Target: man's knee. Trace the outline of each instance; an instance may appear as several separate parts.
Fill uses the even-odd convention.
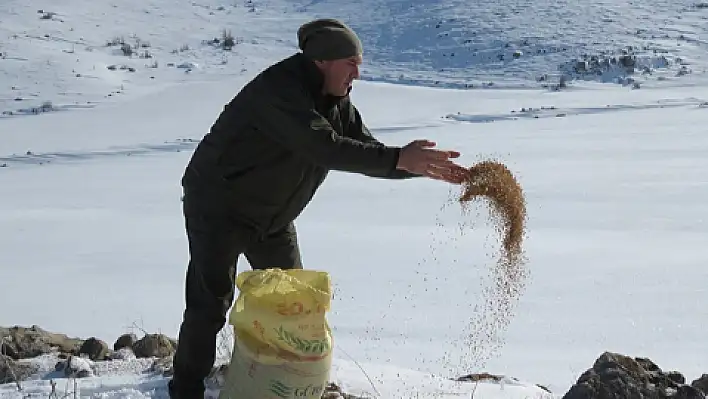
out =
[[[223,327],[226,321],[226,312],[223,311],[221,307],[203,308],[187,307],[184,312],[183,322],[184,326],[189,334],[208,337],[212,336],[216,336]]]
[[[187,303],[187,309],[194,308],[198,311],[206,312],[209,317],[215,319],[223,317],[233,301],[234,291],[234,281],[238,257],[243,253],[248,244],[249,232],[241,227],[227,222],[225,218],[219,220],[201,218],[188,220],[187,229],[189,242],[190,258],[187,275],[187,285],[186,289]]]
[[[225,319],[226,313],[231,305],[234,295],[233,271],[234,267],[200,265],[192,259],[189,268],[186,283],[186,300],[185,321],[196,318],[200,320],[209,321],[216,323],[221,322]],[[228,272],[217,272],[223,268],[229,270]]]
[[[245,254],[250,264],[253,269],[281,268],[282,269],[302,269],[302,264],[296,229],[293,223],[280,230],[249,246],[246,251]]]

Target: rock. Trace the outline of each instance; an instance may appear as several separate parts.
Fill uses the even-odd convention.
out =
[[[38,366],[30,364],[19,362],[8,356],[0,354],[0,384],[11,383],[21,381],[29,377],[38,370]]]
[[[67,366],[68,359],[61,359],[63,360],[59,360],[55,365],[54,369],[56,372],[60,372],[65,370]]]
[[[171,339],[162,334],[148,334],[136,342],[135,343],[132,348],[135,355],[139,358],[155,357],[160,358],[167,357],[173,355],[176,349]]]
[[[76,356],[71,356],[63,362],[63,367],[61,370],[57,370],[59,367],[58,363],[54,370],[60,371],[63,370],[66,377],[73,378],[83,378],[90,377],[94,375],[94,366],[93,362],[89,359]]]
[[[94,337],[93,337],[86,340],[79,349],[78,354],[81,355],[87,355],[89,359],[93,361],[106,359],[109,353],[109,349],[107,344],[105,342]]]
[[[132,348],[138,339],[137,335],[130,333],[132,334],[125,334],[119,337],[116,341],[113,346],[114,352],[124,348]]]
[[[676,371],[670,371],[666,373],[666,374],[669,379],[679,385],[683,385],[687,382],[685,378],[680,372]]]
[[[330,383],[326,386],[321,398],[324,399],[367,399],[362,397],[352,395],[344,393],[338,385],[334,383]]]
[[[672,398],[677,399],[685,399],[704,398],[706,397],[705,393],[698,389],[689,385],[681,385],[677,391],[676,395]]]
[[[547,387],[541,384],[535,384],[537,387],[545,391],[545,392],[552,393],[552,391]]]
[[[657,366],[654,362],[647,358],[638,357],[634,359],[643,369],[649,372],[662,372],[658,365]]]
[[[605,352],[595,361],[594,365],[580,376],[577,381],[563,397],[563,399],[614,399],[618,398],[629,399],[660,399],[664,398],[685,399],[704,399],[705,395],[696,389],[685,384],[685,378],[678,372],[663,372],[658,365],[646,358],[635,358],[615,353]]]
[[[474,382],[487,380],[491,380],[495,382],[501,381],[503,377],[502,376],[494,375],[487,373],[481,373],[477,374],[470,374],[457,378],[456,381],[463,382]]]
[[[78,353],[79,348],[82,344],[83,340],[75,338],[70,338],[63,334],[57,334],[46,331],[37,326],[25,327],[15,326],[8,328],[0,327],[0,335],[3,339],[2,344],[2,353],[6,354],[16,360],[35,357],[44,354],[51,353],[56,349],[63,353],[74,354]]]
[[[111,360],[131,360],[136,359],[136,357],[131,348],[127,347],[113,351],[110,355]]]
[[[153,363],[150,370],[152,372],[158,373],[164,376],[173,376],[173,356],[166,356],[168,357],[157,358]]]
[[[706,395],[708,395],[708,374],[703,374],[703,375],[695,380],[691,383],[691,386],[700,390]]]

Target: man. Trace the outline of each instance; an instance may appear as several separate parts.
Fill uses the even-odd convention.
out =
[[[372,136],[348,96],[353,80],[358,78],[362,55],[361,42],[351,29],[336,20],[320,19],[305,24],[298,29],[299,52],[269,67],[250,82],[230,101],[195,151],[182,179],[184,190],[183,204],[190,254],[186,280],[186,308],[179,334],[179,344],[174,360],[174,376],[169,385],[172,398],[203,398],[204,380],[214,363],[216,337],[226,320],[226,314],[233,301],[237,258],[243,253],[253,269],[276,268],[302,268],[294,221],[310,201],[330,170],[346,171],[380,178],[399,179],[422,176],[460,184],[467,170],[452,162],[460,153],[431,149],[435,144],[426,140],[414,141],[402,148],[383,145]]]

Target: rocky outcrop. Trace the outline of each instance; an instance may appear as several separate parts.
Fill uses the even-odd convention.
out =
[[[176,350],[176,343],[177,342],[162,334],[147,334],[135,343],[132,348],[136,357],[141,358],[153,357],[162,358],[172,356]]]
[[[20,326],[0,327],[1,347],[1,353],[14,360],[33,358],[42,355],[52,353],[58,353],[63,359],[73,355],[82,355],[93,361],[107,360],[115,357],[113,353],[122,350],[130,350],[138,357],[152,357],[163,358],[173,355],[177,346],[177,340],[162,334],[147,334],[139,340],[135,334],[125,334],[118,338],[111,349],[106,342],[95,337],[84,339],[67,337],[67,335],[49,332],[37,326],[26,327]]]
[[[676,76],[682,76],[692,72],[681,58],[673,57],[663,54],[647,54],[646,48],[639,48],[631,46],[627,46],[616,50],[599,51],[595,54],[583,54],[579,57],[571,59],[559,65],[559,70],[567,79],[596,80],[626,84],[637,84],[635,88],[639,88],[639,83],[630,76],[649,76],[660,70],[667,72],[671,69]]]
[[[362,397],[351,395],[343,392],[341,388],[337,385],[331,382],[325,389],[325,391],[322,396],[322,399],[368,399]]]
[[[476,374],[470,374],[459,377],[455,379],[455,381],[462,382],[470,382],[489,381],[498,382],[502,380],[503,376],[498,375],[494,375],[487,373],[480,373]]]
[[[0,353],[8,356],[15,360],[31,358],[56,351],[66,354],[77,354],[84,340],[75,338],[71,338],[66,335],[62,334],[51,333],[36,326],[26,327],[17,326],[8,328],[0,327],[0,337],[2,337],[2,345]]]
[[[127,360],[127,361],[136,359],[136,357],[132,350],[133,349],[129,347],[125,347],[118,350],[112,351],[110,355],[110,359],[113,360]]]
[[[31,364],[19,362],[8,356],[0,355],[0,384],[19,382],[27,378],[37,370],[37,366]]]
[[[153,372],[161,374],[164,376],[172,376],[174,371],[173,368],[173,356],[166,356],[168,357],[157,358],[153,363],[150,370]],[[208,377],[211,378],[214,374],[216,370],[212,370],[212,374]]]
[[[69,378],[92,377],[101,366],[100,361],[115,359],[155,358],[149,371],[168,377],[172,374],[172,359],[177,347],[177,341],[163,334],[146,334],[139,340],[135,334],[126,334],[117,339],[111,351],[106,342],[94,337],[86,339],[71,338],[63,334],[51,333],[37,326],[27,327],[16,326],[8,328],[0,327],[0,336],[2,343],[2,351],[0,355],[0,384],[19,382],[36,374],[40,367],[27,359],[51,353],[63,360],[56,364],[55,371]],[[679,371],[664,371],[649,358],[633,357],[606,351],[595,362],[592,367],[583,373],[562,399],[705,399],[708,391],[708,373],[688,383],[686,378]],[[508,379],[503,376],[486,373],[464,375],[454,380],[462,382],[475,382],[484,381],[500,383]],[[223,385],[228,366],[214,367],[206,382],[209,387],[218,388]],[[335,384],[328,384],[322,399],[366,399],[345,393]],[[549,390],[539,385],[543,390]]]
[[[85,341],[84,342],[79,349],[78,354],[87,356],[90,360],[95,361],[100,360],[104,360],[109,358],[110,352],[107,343],[94,337],[92,337]]]
[[[691,383],[691,386],[700,390],[706,395],[708,395],[708,374],[703,374],[703,375],[695,380]]]
[[[96,375],[94,370],[95,364],[90,359],[74,356],[69,356],[69,358],[59,362],[55,365],[55,371],[63,373],[65,377],[74,378],[84,378]]]
[[[113,346],[113,351],[118,351],[124,348],[132,348],[138,340],[138,338],[135,334],[131,333],[129,334],[125,334],[119,337],[116,341]]]
[[[605,352],[595,361],[593,366],[581,375],[577,381],[563,397],[563,399],[661,399],[665,398],[682,399],[704,399],[706,395],[697,388],[685,384],[685,377],[677,371],[664,372],[652,360],[645,358],[634,358],[617,353]]]

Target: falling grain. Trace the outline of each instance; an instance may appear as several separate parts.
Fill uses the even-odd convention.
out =
[[[479,368],[503,345],[503,334],[512,319],[515,305],[522,294],[528,274],[525,268],[524,252],[522,247],[526,224],[526,205],[523,190],[514,176],[504,164],[489,160],[475,164],[469,168],[470,174],[463,187],[459,202],[465,212],[474,201],[480,201],[487,204],[491,218],[500,239],[498,259],[490,268],[491,284],[484,287],[482,293],[483,301],[475,307],[465,335],[465,356],[464,363],[469,364],[471,368]]]
[[[463,205],[473,200],[481,198],[486,200],[490,203],[492,216],[498,231],[503,237],[502,248],[503,263],[511,267],[518,266],[522,259],[522,244],[525,227],[526,215],[525,201],[522,189],[513,175],[505,165],[491,161],[483,161],[469,168],[471,174],[463,185],[464,190],[459,200]]]

